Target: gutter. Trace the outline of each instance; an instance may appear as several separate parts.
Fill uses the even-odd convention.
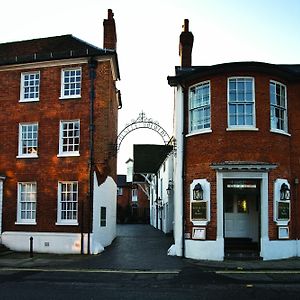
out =
[[[94,188],[94,131],[95,127],[94,122],[94,111],[95,89],[94,83],[96,76],[95,70],[98,63],[91,57],[89,60],[88,68],[89,67],[90,91],[89,97],[90,99],[90,104],[89,121],[90,119],[89,128],[89,163],[88,161],[89,167],[89,179],[88,202],[89,206],[88,211],[88,234],[87,249],[87,253],[90,254],[91,252],[91,243],[92,221],[93,206]]]
[[[183,121],[182,128],[182,134],[183,138],[182,145],[182,159],[183,157],[182,166],[182,257],[185,258],[185,216],[186,212],[185,205],[185,161],[186,163],[185,156],[186,148],[185,129],[185,112],[186,108],[185,101],[185,89],[183,85],[181,83],[182,88],[183,98],[183,114],[182,123]]]

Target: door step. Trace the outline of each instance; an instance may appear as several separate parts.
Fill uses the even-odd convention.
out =
[[[258,251],[254,251],[248,250],[250,251],[242,250],[234,250],[230,251],[226,251],[225,254],[225,259],[234,260],[260,260],[261,258]]]

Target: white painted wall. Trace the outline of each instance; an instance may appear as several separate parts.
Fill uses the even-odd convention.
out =
[[[183,224],[182,222],[183,210],[182,199],[183,195],[182,186],[182,179],[183,157],[183,100],[184,102],[182,88],[178,85],[175,96],[174,111],[174,134],[176,141],[176,152],[174,162],[174,179],[173,177],[174,185],[174,234],[175,248],[175,252],[177,256],[182,256],[182,228]]]
[[[107,177],[106,181],[99,186],[98,185],[96,175],[95,173],[94,180],[94,192],[93,215],[93,221],[91,251],[92,254],[96,254],[101,252],[104,248],[112,243],[116,236],[116,214],[117,192],[117,185],[111,177]],[[100,211],[101,207],[106,207],[106,226],[101,228],[100,224]]]
[[[2,226],[2,215],[3,199],[3,180],[4,179],[0,178],[0,242],[1,244],[1,240]]]
[[[33,237],[33,251],[41,253],[71,254],[80,254],[81,250],[81,233],[64,233],[42,232],[15,232],[2,232],[2,243],[8,248],[14,251],[19,251],[30,252],[30,237]],[[87,253],[87,234],[85,234],[83,238],[85,247],[84,252]]]

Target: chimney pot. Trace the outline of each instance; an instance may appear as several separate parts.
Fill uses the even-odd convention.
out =
[[[104,19],[103,23],[104,31],[103,44],[103,48],[108,49],[116,50],[117,43],[116,24],[115,26],[114,14],[112,10],[113,9],[108,9],[108,15],[107,19]]]
[[[192,33],[189,30],[189,21],[190,20],[186,19],[184,21],[183,30],[180,36],[179,50],[179,54],[181,59],[181,67],[191,67],[192,58],[191,60],[192,53],[192,50],[194,38]]]

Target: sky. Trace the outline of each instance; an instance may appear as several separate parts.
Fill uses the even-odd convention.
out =
[[[167,84],[167,75],[174,75],[175,66],[179,65],[178,45],[184,19],[189,19],[190,29],[194,36],[192,65],[210,65],[238,61],[258,61],[277,64],[300,64],[300,40],[299,36],[300,24],[300,0],[84,0],[53,0],[49,1],[37,0],[10,0],[1,2],[0,35],[0,43],[70,34],[99,47],[103,47],[103,19],[107,18],[107,9],[113,9],[117,31],[117,48],[121,79],[116,86],[121,90],[123,107],[119,112],[119,132],[132,120],[136,119],[142,110],[149,117],[156,121],[171,135],[173,130],[173,112],[174,90]],[[129,134],[122,142],[118,156],[118,174],[126,174],[126,160],[132,157],[132,144],[162,144],[163,140],[156,132],[141,128]]]

